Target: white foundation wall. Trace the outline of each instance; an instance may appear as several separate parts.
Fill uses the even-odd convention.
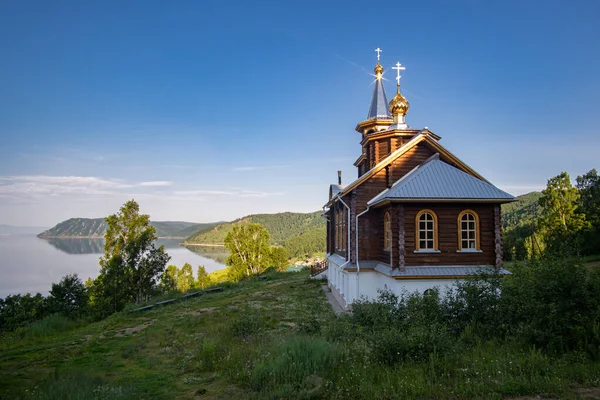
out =
[[[448,288],[456,283],[456,279],[395,279],[373,271],[366,271],[359,274],[359,290],[360,295],[347,299],[351,303],[363,297],[372,300],[376,299],[379,294],[379,290],[388,290],[400,297],[404,293],[412,293],[416,292],[422,295],[427,290],[437,287],[443,295]]]
[[[428,289],[437,287],[442,295],[450,286],[456,283],[457,279],[395,279],[371,270],[360,272],[348,272],[343,269],[343,263],[338,264],[334,262],[330,262],[327,272],[328,281],[328,285],[337,291],[345,303],[343,306],[347,308],[352,303],[362,298],[373,300],[377,298],[379,294],[379,290],[388,290],[399,296],[406,292],[409,293],[417,292],[422,295]]]

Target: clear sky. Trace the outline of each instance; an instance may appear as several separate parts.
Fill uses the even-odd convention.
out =
[[[574,177],[600,165],[600,74],[600,1],[493,1],[335,2],[182,1],[44,1],[8,0],[0,2],[0,224],[51,226],[69,217],[102,217],[114,212],[131,197],[155,220],[215,221],[233,219],[250,213],[290,211],[307,212],[317,210],[327,201],[328,185],[335,182],[339,168],[346,184],[357,176],[352,164],[360,153],[360,136],[353,128],[366,117],[371,97],[376,46],[382,48],[388,98],[393,97],[395,82],[391,66],[398,61],[404,65],[403,92],[412,105],[406,120],[413,128],[427,127],[443,138],[440,143],[500,188],[516,195],[544,187],[547,179],[565,170]]]

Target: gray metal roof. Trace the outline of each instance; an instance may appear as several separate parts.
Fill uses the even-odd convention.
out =
[[[330,186],[330,200],[334,197],[339,193],[342,192],[346,185],[332,184]]]
[[[382,79],[376,79],[375,87],[373,93],[372,99],[367,120],[368,119],[392,119],[392,117],[389,113],[388,108],[388,102],[383,85]]]
[[[453,278],[456,277],[473,276],[497,273],[501,275],[509,275],[511,274],[508,270],[501,268],[497,272],[493,266],[408,266],[401,270],[397,268],[392,269],[389,265],[380,263],[373,269],[383,274],[393,277],[428,277],[432,276]]]
[[[493,185],[477,178],[440,160],[437,154],[411,171],[399,180],[390,188],[371,199],[367,204],[372,205],[388,200],[463,200],[503,200],[507,201],[514,200],[513,196],[497,188]]]

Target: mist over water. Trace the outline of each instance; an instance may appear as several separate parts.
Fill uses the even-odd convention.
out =
[[[51,283],[57,282],[66,274],[77,273],[84,282],[89,277],[95,278],[98,274],[100,269],[98,260],[103,252],[104,243],[103,239],[41,239],[32,234],[22,235],[0,235],[0,299],[10,294],[41,293],[45,296],[50,289]],[[172,257],[169,263],[181,267],[187,262],[191,264],[195,275],[197,266],[202,265],[210,272],[224,268],[227,255],[227,250],[221,247],[186,247],[180,246],[178,241],[171,241],[159,240],[158,245],[165,245],[167,253]]]

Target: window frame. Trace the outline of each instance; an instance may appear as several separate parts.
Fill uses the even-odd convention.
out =
[[[415,221],[415,253],[426,253],[439,252],[438,233],[438,218],[436,214],[433,210],[429,209],[422,209],[416,214]],[[421,241],[420,236],[421,231],[420,228],[420,218],[425,214],[430,214],[433,220],[433,248],[430,249],[428,248],[421,249],[420,242]]]
[[[480,241],[480,224],[479,217],[477,213],[471,209],[465,209],[458,214],[457,220],[458,252],[481,252]],[[463,243],[462,235],[463,231],[462,226],[462,218],[468,214],[473,215],[475,226],[474,233],[475,248],[463,248]],[[474,239],[467,239],[466,239],[468,242]],[[467,231],[471,231],[468,228]]]
[[[384,215],[384,245],[383,247],[384,251],[391,251],[392,245],[392,235],[391,220],[391,216],[389,211],[386,211]]]
[[[344,208],[336,201],[336,217],[335,219],[336,231],[335,250],[341,252],[346,252],[346,240],[344,232],[346,225],[345,217],[344,212]]]

